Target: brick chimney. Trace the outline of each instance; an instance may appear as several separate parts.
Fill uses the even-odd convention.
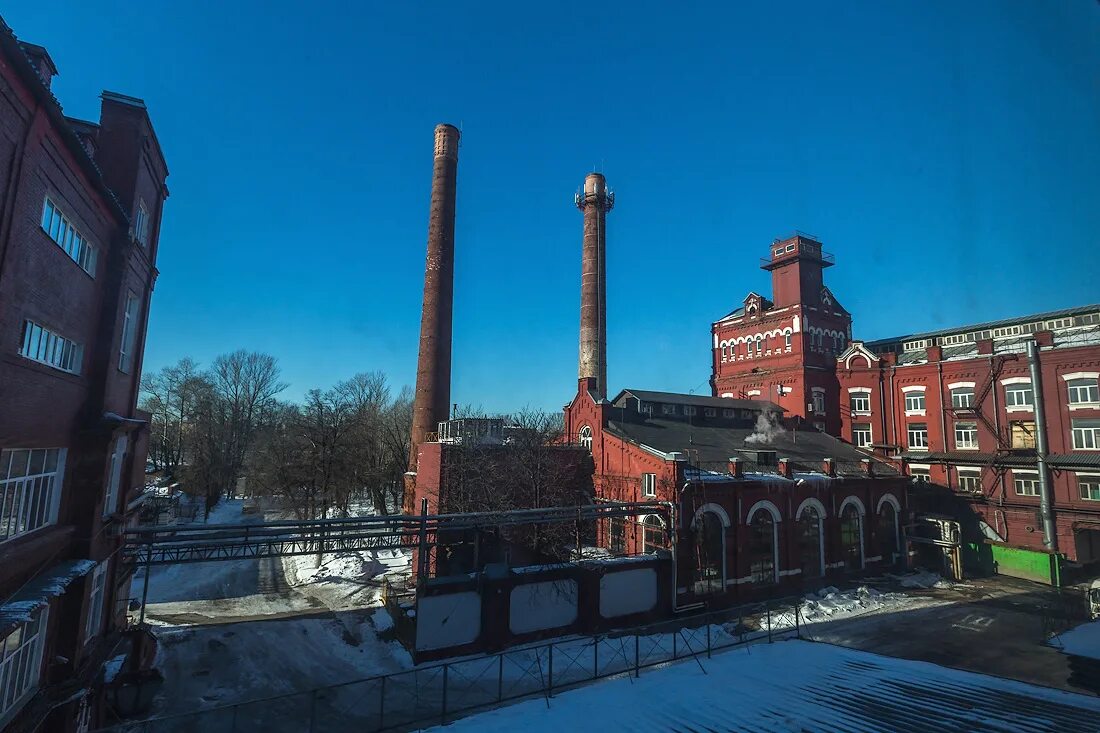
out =
[[[36,44],[20,41],[19,45],[33,64],[38,75],[47,89],[51,89],[52,77],[58,74],[57,69],[52,59],[45,48]]]
[[[929,346],[926,350],[926,357],[928,362],[937,362],[942,360],[942,346]]]
[[[416,473],[419,446],[439,423],[447,420],[450,413],[450,388],[454,257],[454,232],[459,132],[453,125],[441,124],[434,129],[434,158],[419,350],[411,435],[410,473]]]
[[[1038,347],[1051,347],[1054,345],[1053,340],[1053,332],[1049,330],[1042,330],[1034,333],[1034,339]]]
[[[607,187],[603,174],[593,172],[586,176],[582,191],[575,195],[575,204],[583,213],[582,265],[580,335],[578,373],[580,378],[593,377],[597,380],[595,392],[598,399],[605,399],[607,394],[606,355],[606,214],[614,207],[614,195]]]
[[[778,466],[779,474],[785,478],[791,479],[792,475],[792,470],[788,458],[780,458],[778,461]]]
[[[831,458],[825,458],[822,463],[822,472],[831,477],[836,477],[836,471],[835,460]]]
[[[866,476],[874,476],[874,462],[870,459],[865,458],[861,460],[861,464],[863,472]]]
[[[993,339],[981,339],[976,342],[977,350],[977,354],[993,354]]]
[[[743,478],[743,460],[739,457],[730,457],[728,464],[728,473],[732,476],[737,479]]]

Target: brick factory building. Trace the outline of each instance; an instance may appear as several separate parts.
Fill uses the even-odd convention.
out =
[[[842,401],[836,408],[842,422],[841,436],[852,444],[902,461],[912,476],[946,488],[964,500],[963,516],[975,530],[995,542],[1065,555],[1071,561],[1085,565],[1100,561],[1100,308],[1096,305],[865,343],[855,342],[837,359],[837,374]],[[1044,538],[1041,494],[1044,477],[1050,487],[1051,537]]]
[[[0,206],[0,519],[0,728],[13,731],[86,729],[100,720],[96,695],[86,693],[106,658],[117,651],[131,585],[118,560],[119,530],[130,520],[133,497],[143,489],[148,417],[136,410],[150,298],[157,272],[155,265],[167,168],[143,101],[104,91],[98,123],[66,117],[49,87],[57,71],[45,48],[22,42],[0,20]]]

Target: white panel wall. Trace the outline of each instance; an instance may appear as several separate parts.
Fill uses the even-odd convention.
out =
[[[513,588],[510,598],[510,629],[513,634],[519,634],[569,625],[576,621],[578,613],[577,608],[578,588],[575,580],[559,580],[521,585]]]
[[[466,591],[460,593],[423,597],[418,600],[416,622],[416,649],[421,650],[432,650],[467,644],[477,640],[481,627],[481,599],[479,593],[472,591]]]
[[[608,573],[600,579],[600,615],[605,618],[610,618],[649,611],[655,607],[657,602],[657,574],[654,568],[646,568],[620,572]]]

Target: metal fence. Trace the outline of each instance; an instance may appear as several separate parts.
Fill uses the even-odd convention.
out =
[[[123,733],[240,733],[290,730],[331,733],[402,730],[443,723],[504,702],[529,697],[552,697],[554,693],[602,678],[640,674],[644,670],[692,657],[701,666],[716,651],[755,642],[767,642],[801,635],[800,599],[790,598],[737,607],[601,636],[573,638],[508,650],[497,654],[432,665],[396,673],[184,714],[123,723],[101,730]]]

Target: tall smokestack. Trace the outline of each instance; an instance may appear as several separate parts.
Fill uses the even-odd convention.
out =
[[[417,471],[418,448],[437,427],[438,423],[449,418],[454,257],[454,230],[459,130],[450,124],[438,124],[435,129],[434,163],[430,207],[420,341],[411,433],[411,450],[409,470],[413,474]]]
[[[580,336],[578,377],[583,378],[596,378],[596,398],[606,398],[607,387],[606,356],[606,215],[614,206],[614,195],[607,187],[605,177],[599,173],[591,173],[586,176],[582,192],[578,193],[575,198],[576,205],[584,213],[583,228]]]

